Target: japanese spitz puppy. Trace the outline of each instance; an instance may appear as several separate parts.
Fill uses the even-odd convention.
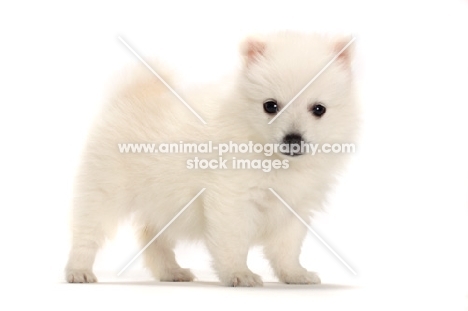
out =
[[[213,266],[222,284],[229,286],[262,286],[261,277],[250,270],[246,263],[249,247],[263,245],[264,253],[280,282],[292,284],[320,284],[318,275],[305,269],[299,262],[301,245],[308,230],[269,188],[274,191],[306,222],[319,209],[347,155],[343,154],[317,152],[313,155],[301,151],[289,152],[276,151],[270,156],[260,153],[226,153],[227,168],[201,169],[186,165],[193,158],[219,160],[218,154],[156,153],[124,153],[117,146],[124,143],[205,143],[212,141],[214,145],[227,142],[290,145],[303,142],[321,145],[353,142],[358,119],[351,67],[352,45],[344,51],[296,98],[297,94],[344,48],[351,38],[292,33],[279,33],[262,37],[248,38],[241,46],[243,64],[234,78],[205,88],[179,94],[207,124],[202,123],[159,79],[143,66],[130,74],[128,80],[119,85],[110,97],[90,135],[77,181],[72,217],[72,244],[65,278],[69,282],[97,282],[92,270],[96,254],[107,238],[112,237],[121,221],[132,218],[142,247],[152,240],[198,193],[205,189],[173,223],[149,245],[142,255],[153,276],[160,281],[192,281],[194,277],[190,270],[179,266],[173,250],[178,240],[196,239],[204,241],[212,256]],[[281,166],[269,171],[253,168],[235,169],[233,163],[240,158],[247,160],[278,160]],[[176,90],[180,90],[174,80],[161,73],[164,80]],[[294,98],[291,106],[284,107]]]

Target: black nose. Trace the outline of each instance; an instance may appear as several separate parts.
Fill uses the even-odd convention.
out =
[[[290,133],[292,134],[287,134],[283,139],[283,143],[286,144],[298,144],[300,145],[303,140],[302,136],[300,134],[294,133]]]
[[[282,144],[284,148],[280,149],[283,154],[290,156],[298,156],[302,154],[301,148],[301,144],[303,141],[303,139],[301,135],[296,133],[292,133],[285,136],[284,136]]]

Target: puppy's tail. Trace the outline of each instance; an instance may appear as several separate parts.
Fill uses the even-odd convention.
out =
[[[146,64],[140,63],[124,68],[119,75],[118,74],[112,83],[110,93],[120,98],[137,97],[140,99],[151,98],[157,97],[170,91],[170,89],[175,87],[174,71],[169,69],[160,62],[156,60],[146,62]]]

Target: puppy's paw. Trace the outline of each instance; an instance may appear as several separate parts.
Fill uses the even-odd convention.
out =
[[[190,269],[177,268],[168,271],[163,275],[160,277],[160,281],[163,282],[191,282],[194,280],[195,276],[191,273]]]
[[[316,272],[304,271],[300,271],[302,272],[289,273],[285,273],[280,276],[280,281],[281,281],[288,284],[319,284],[322,282]]]
[[[93,283],[97,282],[97,278],[91,270],[67,270],[66,273],[66,278],[67,282],[72,283]]]
[[[263,286],[263,284],[262,280],[260,276],[248,270],[244,271],[242,271],[233,273],[222,279],[222,281],[225,285],[233,287],[252,287]]]

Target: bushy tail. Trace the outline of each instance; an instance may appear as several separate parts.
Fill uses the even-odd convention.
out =
[[[146,63],[139,62],[139,63],[128,67],[121,71],[112,84],[111,94],[116,95],[120,98],[125,97],[139,97],[154,96],[165,92],[169,92],[169,88],[174,88],[173,72],[160,62],[153,60]]]

